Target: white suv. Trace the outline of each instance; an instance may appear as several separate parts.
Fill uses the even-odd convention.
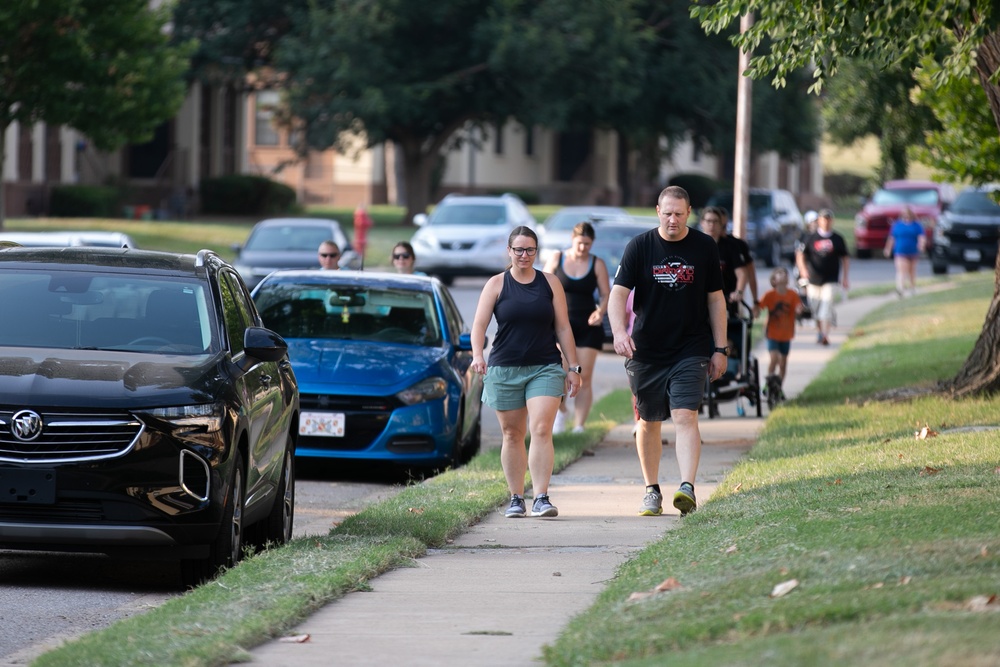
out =
[[[438,277],[449,286],[457,276],[490,276],[501,272],[509,265],[506,250],[509,235],[515,227],[526,226],[537,231],[537,222],[521,199],[512,193],[498,196],[470,196],[453,194],[445,197],[435,208],[431,215],[419,214],[414,217],[414,223],[420,227],[411,240],[416,256],[416,269]]]

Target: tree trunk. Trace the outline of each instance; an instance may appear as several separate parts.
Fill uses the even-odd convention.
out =
[[[971,353],[956,376],[944,385],[955,397],[1000,392],[1000,256],[995,268],[994,294],[980,335]],[[990,82],[990,77],[1000,65],[1000,34],[996,31],[987,35],[977,53],[977,68],[980,81],[986,93],[995,121],[1000,132],[1000,87]]]
[[[404,177],[406,196],[406,211],[405,220],[406,224],[413,224],[413,217],[419,213],[426,213],[428,208],[431,203],[430,199],[431,175],[436,154],[430,154],[425,151],[420,141],[408,140],[398,143],[403,152]]]

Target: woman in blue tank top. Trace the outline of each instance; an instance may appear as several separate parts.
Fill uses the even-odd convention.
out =
[[[507,250],[511,266],[503,273],[490,277],[482,291],[472,325],[473,370],[484,374],[483,402],[495,410],[503,435],[501,461],[512,498],[505,514],[509,519],[527,516],[524,498],[525,474],[530,469],[534,499],[530,516],[555,517],[559,510],[549,501],[548,488],[554,463],[552,431],[554,419],[563,395],[575,396],[580,387],[582,379],[563,289],[556,277],[533,268],[538,242],[535,231],[521,225],[510,233]],[[487,365],[484,355],[486,329],[495,316],[498,326]],[[569,365],[569,372],[565,372],[561,363],[564,354]],[[524,443],[530,425],[530,450]]]

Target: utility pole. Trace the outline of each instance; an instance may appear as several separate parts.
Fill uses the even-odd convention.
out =
[[[741,49],[739,55],[739,62],[734,179],[732,231],[733,236],[746,239],[746,222],[747,218],[750,162],[752,104],[752,80],[745,75],[751,54]],[[753,15],[748,13],[741,17],[741,33],[746,33],[753,24]]]

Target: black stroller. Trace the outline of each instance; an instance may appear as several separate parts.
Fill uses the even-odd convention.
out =
[[[720,379],[713,381],[706,378],[705,390],[702,405],[707,408],[709,418],[719,417],[719,403],[727,401],[737,401],[737,410],[741,417],[745,414],[742,405],[743,398],[755,409],[757,418],[762,416],[760,379],[757,359],[751,353],[751,329],[753,322],[753,311],[749,304],[742,302],[737,305],[739,316],[730,316],[728,323],[728,334],[730,350],[729,367]]]

